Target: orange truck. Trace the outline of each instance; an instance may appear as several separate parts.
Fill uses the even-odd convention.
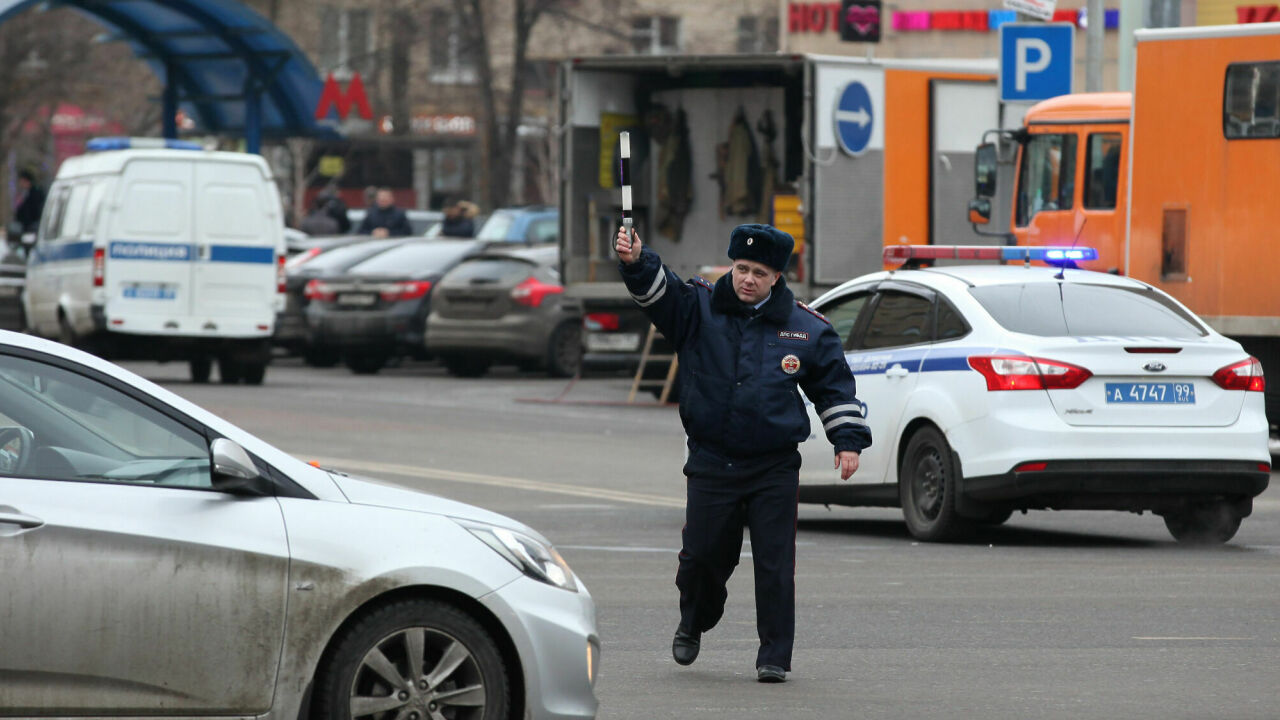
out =
[[[1280,23],[1137,31],[1134,92],[1074,94],[1046,100],[1028,109],[1020,130],[988,132],[998,140],[980,145],[976,157],[977,198],[969,204],[969,217],[976,227],[1008,224],[1006,232],[993,232],[1018,245],[1078,244],[1098,248],[1099,260],[1083,264],[1089,269],[1122,273],[1152,284],[1179,299],[1215,329],[1241,343],[1272,376],[1265,393],[1273,456],[1280,452],[1276,426],[1280,416],[1280,214]]]

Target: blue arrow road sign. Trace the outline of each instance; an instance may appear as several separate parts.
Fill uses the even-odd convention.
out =
[[[860,155],[869,144],[874,125],[875,115],[870,95],[867,89],[861,82],[854,81],[846,85],[835,108],[835,118],[836,136],[843,150],[850,155]]]
[[[999,81],[1001,101],[1037,101],[1071,93],[1074,64],[1073,46],[1075,29],[1071,24],[1009,23],[1000,26],[1000,64]]]

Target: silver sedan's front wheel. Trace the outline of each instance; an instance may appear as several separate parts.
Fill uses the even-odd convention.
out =
[[[317,694],[322,717],[340,720],[492,720],[508,717],[509,680],[497,645],[477,621],[451,605],[429,601],[407,601],[380,608],[348,629],[335,647],[330,660],[322,674]]]

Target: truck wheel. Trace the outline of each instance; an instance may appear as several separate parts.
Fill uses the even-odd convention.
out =
[[[944,541],[957,539],[971,529],[972,525],[955,511],[955,498],[957,474],[949,445],[942,434],[932,426],[926,426],[914,433],[909,440],[899,470],[899,492],[902,509],[907,528],[914,537],[927,541]]]
[[[208,357],[201,357],[189,361],[190,373],[192,382],[200,384],[208,383],[211,375],[212,365],[212,358]]]
[[[241,364],[235,359],[231,357],[222,357],[218,359],[218,367],[220,378],[220,383],[225,385],[236,384],[240,382],[242,378],[242,373]]]
[[[1226,543],[1236,534],[1243,519],[1232,509],[1231,503],[1218,501],[1193,505],[1179,512],[1167,514],[1163,518],[1167,528],[1177,542],[1189,545],[1214,545]]]
[[[343,360],[346,366],[355,374],[376,374],[386,365],[389,358],[385,352],[373,351],[352,351],[344,354]]]
[[[263,362],[255,362],[251,363],[242,363],[242,376],[245,384],[252,385],[261,385],[264,380],[267,364]]]
[[[496,642],[474,618],[452,605],[430,600],[405,600],[377,608],[353,624],[337,638],[328,660],[318,673],[315,697],[317,716],[326,720],[355,720],[361,718],[465,718],[469,720],[505,720],[509,714],[511,680]]]
[[[582,345],[581,322],[564,322],[556,327],[549,340],[547,353],[546,368],[548,375],[552,377],[572,377],[578,373],[581,366],[583,350]]]

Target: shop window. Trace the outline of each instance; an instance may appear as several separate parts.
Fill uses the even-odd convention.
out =
[[[1073,208],[1077,138],[1075,134],[1045,134],[1032,136],[1023,149],[1016,209],[1016,224],[1025,227],[1038,212],[1068,210]]]
[[[737,52],[746,54],[767,53],[777,52],[779,30],[778,19],[776,15],[760,16],[748,15],[738,17]]]
[[[1187,232],[1187,210],[1183,208],[1165,208],[1163,212],[1162,229],[1162,252],[1161,275],[1162,281],[1185,281],[1187,277],[1186,248]]]
[[[319,58],[322,72],[332,72],[336,75],[346,77],[355,72],[368,75],[373,69],[372,31],[371,12],[368,8],[345,9],[332,5],[324,5],[320,7],[321,29]]]
[[[443,84],[468,85],[477,83],[478,75],[475,49],[471,45],[467,35],[463,30],[460,15],[446,8],[435,8],[430,13],[429,57],[430,61],[429,81],[434,83]]]
[[[1223,130],[1226,139],[1257,138],[1280,138],[1280,62],[1232,64],[1228,67],[1225,78],[1223,108]]]
[[[1118,177],[1121,155],[1122,137],[1121,133],[1099,133],[1089,135],[1087,148],[1084,205],[1086,209],[1115,209],[1117,200]]]
[[[680,52],[680,18],[668,16],[641,16],[632,18],[631,42],[634,54],[672,54]]]

